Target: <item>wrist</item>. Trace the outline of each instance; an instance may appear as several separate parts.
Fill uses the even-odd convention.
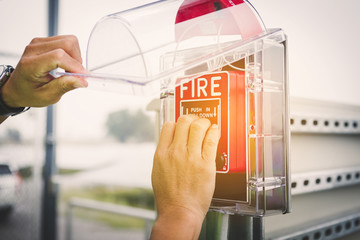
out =
[[[0,75],[0,115],[5,117],[12,116],[16,115],[25,111],[29,109],[30,108],[21,107],[18,100],[17,101],[16,96],[12,91],[10,86],[14,86],[10,80],[12,76],[11,77],[12,72],[13,74],[14,68],[8,65],[0,65],[1,72]]]
[[[201,216],[187,209],[175,207],[165,212],[160,212],[156,221],[153,227],[151,235],[151,240],[164,239],[198,239],[201,230],[202,224],[204,218]]]
[[[15,95],[12,89],[13,85],[13,80],[14,70],[15,70],[12,66],[8,65],[0,65],[0,98],[2,105],[4,105],[8,108],[17,108],[21,107],[16,99]]]
[[[18,105],[16,100],[13,98],[14,94],[13,95],[9,87],[9,82],[6,82],[4,86],[0,89],[0,95],[2,99],[2,100],[6,105],[7,106],[11,108],[16,108],[23,107]]]

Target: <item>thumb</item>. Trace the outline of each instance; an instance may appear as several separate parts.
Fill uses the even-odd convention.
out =
[[[48,91],[53,93],[56,95],[62,95],[69,91],[70,91],[77,88],[84,88],[88,86],[88,85],[87,81],[83,78],[76,77],[70,76],[65,76],[54,79],[46,84],[47,89]]]
[[[77,88],[84,88],[88,86],[87,82],[84,78],[80,78],[71,76],[65,76],[57,78],[56,78],[52,80],[46,84],[42,86],[40,91],[41,91],[43,95],[42,99],[46,99],[46,103],[44,104],[53,104],[59,101],[62,96],[63,95],[68,92]]]

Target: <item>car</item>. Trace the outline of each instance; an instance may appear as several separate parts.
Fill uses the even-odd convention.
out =
[[[10,164],[4,163],[0,163],[0,220],[6,220],[11,214],[16,204],[17,200],[17,195],[19,191],[19,188],[22,182],[21,177],[16,170],[13,169]]]

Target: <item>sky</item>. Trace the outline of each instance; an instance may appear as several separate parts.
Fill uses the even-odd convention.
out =
[[[355,104],[360,104],[358,73],[358,57],[360,53],[360,28],[356,27],[360,19],[357,11],[360,7],[360,2],[355,0],[343,2],[332,0],[325,0],[313,1],[309,0],[297,1],[275,0],[252,0],[251,2],[260,14],[267,28],[282,28],[288,36],[288,49],[290,92],[291,96],[301,97]],[[125,108],[136,109],[145,108],[152,98],[144,98],[122,95],[118,93],[86,89],[82,89],[67,93],[56,106],[57,134],[59,140],[98,140],[104,137],[105,131],[104,125],[108,113],[114,111]],[[0,51],[19,55],[32,38],[38,36],[46,36],[46,22],[47,10],[46,0],[0,0],[0,21],[6,22],[11,30],[6,36],[0,38]],[[91,31],[99,19],[106,15],[150,2],[143,0],[60,0],[59,25],[59,34],[73,34],[78,37],[83,58],[85,60],[87,44]],[[17,58],[11,58],[8,63],[15,65]],[[1,55],[0,61],[5,61]]]

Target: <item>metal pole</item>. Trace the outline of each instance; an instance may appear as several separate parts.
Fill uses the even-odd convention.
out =
[[[48,240],[50,239],[55,240],[57,236],[57,226],[56,222],[57,218],[56,210],[57,206],[57,190],[56,186],[52,182],[52,177],[57,171],[56,167],[55,156],[55,125],[54,116],[55,110],[54,106],[49,106],[47,109],[47,122],[46,126],[45,149],[45,160],[43,172],[43,180],[44,184],[43,191],[42,219],[41,230],[41,240]],[[48,19],[49,23],[48,28],[48,35],[53,36],[57,35],[58,31],[58,18],[59,0],[48,0]]]
[[[214,212],[208,212],[203,225],[199,239],[200,240],[239,240],[237,239],[246,240],[261,240],[265,239],[264,235],[263,218],[261,217],[257,218],[249,216],[235,215],[231,215],[222,213]]]
[[[145,220],[145,240],[150,239],[151,232],[153,223],[153,221],[147,220]],[[71,240],[70,238],[69,240]]]
[[[48,29],[48,35],[51,36],[56,36],[58,33],[58,22],[59,16],[58,18],[59,8],[59,0],[49,0],[48,5],[48,18],[49,22]]]
[[[67,207],[67,211],[66,226],[66,240],[72,240],[72,205],[70,201]]]
[[[228,239],[231,240],[243,239],[244,240],[253,240],[253,232],[252,217],[246,216],[234,215],[230,215],[229,217],[228,232]]]
[[[265,233],[264,226],[263,217],[253,217],[253,239],[256,240],[261,240],[265,239]]]
[[[208,212],[204,221],[199,238],[199,240],[225,240],[227,239],[228,227],[229,215],[227,214],[216,212]]]
[[[43,194],[42,217],[42,225],[41,223],[42,231],[42,240],[55,239],[57,234],[56,223],[57,213],[56,215],[57,201],[57,190],[56,186],[52,182],[52,177],[55,172],[56,174],[55,157],[55,149],[54,114],[54,106],[47,107],[47,114],[46,139],[45,146],[46,144],[45,160],[43,172],[43,183],[44,181],[43,190]]]

